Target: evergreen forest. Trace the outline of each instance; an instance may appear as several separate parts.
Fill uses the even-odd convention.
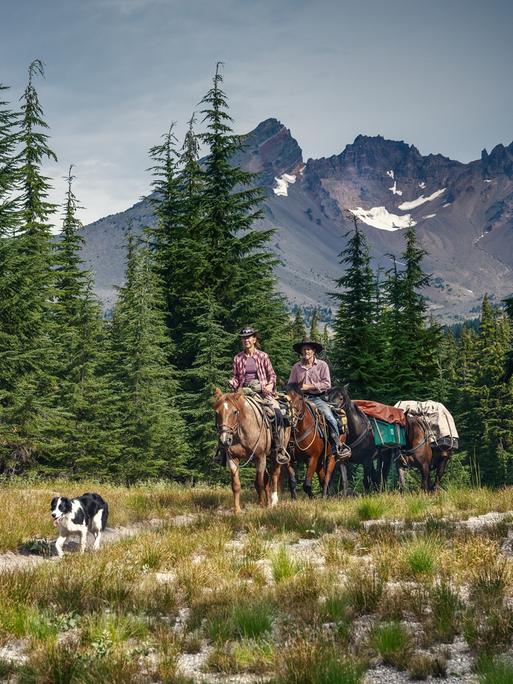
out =
[[[462,325],[456,334],[431,319],[424,291],[429,282],[414,225],[404,230],[404,248],[387,273],[373,270],[365,235],[355,218],[340,253],[340,275],[331,293],[336,311],[332,329],[320,323],[318,311],[309,311],[307,326],[302,308],[290,312],[278,290],[274,272],[277,260],[270,248],[273,231],[254,228],[264,196],[257,177],[231,163],[245,139],[235,134],[220,63],[183,140],[177,139],[172,125],[150,149],[151,199],[158,222],[139,239],[133,236],[128,225],[126,276],[113,311],[107,319],[94,292],[94,276],[81,261],[80,199],[75,196],[75,170],[70,162],[66,193],[59,207],[49,201],[50,182],[42,170],[55,158],[37,84],[45,69],[37,59],[29,67],[27,84],[20,100],[5,86],[0,86],[0,470],[3,477],[23,473],[107,479],[128,484],[150,478],[217,481],[226,476],[213,460],[217,441],[211,400],[216,386],[226,390],[234,355],[239,349],[238,331],[249,324],[258,330],[280,380],[285,383],[295,358],[291,345],[306,336],[322,341],[334,384],[349,383],[350,396],[394,404],[399,398],[442,401],[455,417],[461,443],[451,471],[460,484],[513,485],[513,299],[496,306],[485,296],[478,325]]]

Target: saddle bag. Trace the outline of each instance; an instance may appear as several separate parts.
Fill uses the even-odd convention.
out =
[[[405,428],[403,426],[396,423],[388,423],[372,417],[368,417],[371,423],[374,439],[375,446],[387,448],[406,446]]]

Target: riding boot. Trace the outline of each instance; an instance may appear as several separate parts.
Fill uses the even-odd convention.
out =
[[[338,435],[331,434],[330,439],[330,443],[332,448],[332,452],[335,457],[339,460],[343,460],[344,461],[350,459],[352,453],[350,447],[345,444],[340,442]]]

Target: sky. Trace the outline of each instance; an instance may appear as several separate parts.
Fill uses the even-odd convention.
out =
[[[84,208],[79,216],[85,224],[131,206],[150,190],[148,150],[175,121],[177,137],[183,137],[187,122],[210,86],[216,63],[223,60],[224,84],[236,133],[246,133],[267,117],[276,117],[289,128],[303,150],[305,160],[340,153],[358,134],[377,135],[414,144],[423,154],[438,153],[466,162],[479,157],[482,149],[513,142],[513,89],[511,85],[513,4],[510,0],[234,0],[0,0],[0,83],[10,86],[9,98],[15,107],[26,84],[28,64],[37,57],[45,63],[45,78],[35,82],[50,130],[51,145],[59,160],[44,169],[53,180],[52,200],[62,204],[65,190],[64,177],[70,164],[74,164],[75,192]]]

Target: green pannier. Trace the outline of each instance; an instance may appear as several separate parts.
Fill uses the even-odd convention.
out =
[[[379,447],[392,447],[405,446],[406,442],[405,435],[405,428],[399,424],[389,423],[371,417],[370,419],[373,431],[375,445]]]

